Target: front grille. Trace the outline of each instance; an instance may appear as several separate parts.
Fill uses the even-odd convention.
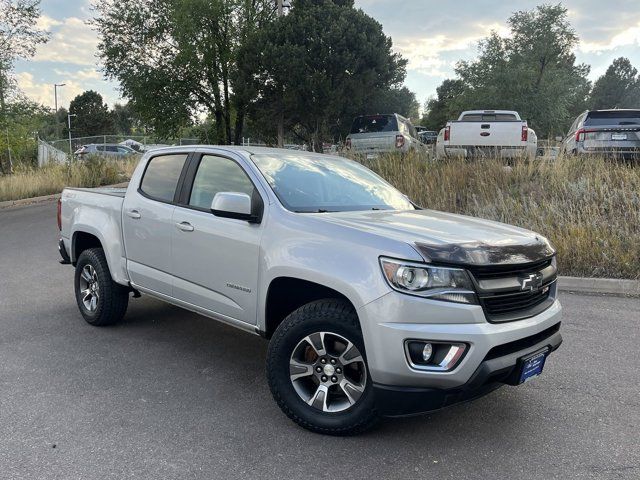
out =
[[[556,271],[551,258],[540,261],[516,265],[500,265],[477,267],[473,267],[469,269],[477,289],[480,303],[484,310],[485,315],[490,322],[505,322],[523,319],[536,315],[547,309],[553,304],[556,294]],[[533,274],[538,274],[538,285],[532,285],[528,290],[522,280]]]
[[[508,277],[515,277],[542,270],[550,265],[553,259],[549,258],[541,261],[526,264],[512,265],[496,265],[477,267],[473,267],[470,269],[474,277],[478,280],[501,278]]]
[[[534,308],[544,302],[549,298],[551,291],[551,286],[547,285],[536,291],[529,291],[482,297],[482,301],[486,311],[489,315],[494,316],[516,313]]]

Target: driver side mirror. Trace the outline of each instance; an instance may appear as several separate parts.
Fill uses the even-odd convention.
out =
[[[244,193],[230,192],[219,192],[213,198],[211,206],[211,210],[214,215],[219,217],[245,220],[251,223],[260,223],[261,212],[258,212],[259,209],[254,205],[250,196]]]

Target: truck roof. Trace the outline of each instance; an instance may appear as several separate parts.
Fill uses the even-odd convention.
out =
[[[249,154],[290,154],[294,153],[298,155],[318,155],[318,152],[313,152],[270,147],[250,146],[222,145],[202,144],[197,144],[193,145],[173,146],[155,148],[147,152],[147,154],[151,153],[155,154],[163,152],[166,153],[176,152],[195,151],[202,149],[214,149],[229,152],[243,152]]]

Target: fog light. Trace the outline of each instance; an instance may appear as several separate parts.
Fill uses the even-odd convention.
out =
[[[424,362],[428,362],[431,358],[433,352],[433,348],[431,344],[427,342],[424,346],[422,353],[422,357],[424,361]]]
[[[409,340],[405,342],[405,351],[407,355],[409,363],[412,368],[437,372],[443,372],[452,370],[459,364],[467,350],[467,345],[463,343],[432,341]]]

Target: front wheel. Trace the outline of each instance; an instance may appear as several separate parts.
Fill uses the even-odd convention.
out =
[[[370,376],[367,367],[363,340],[357,316],[351,305],[341,300],[328,299],[310,303],[291,313],[279,326],[271,339],[267,356],[267,377],[274,398],[284,413],[301,426],[315,432],[334,435],[350,435],[360,433],[373,426],[378,416],[375,408]]]
[[[83,251],[80,255],[76,264],[75,279],[74,285],[77,304],[82,315],[89,324],[96,326],[104,326],[113,324],[121,320],[127,310],[129,295],[128,288],[113,282],[103,250],[99,248],[93,248]]]

